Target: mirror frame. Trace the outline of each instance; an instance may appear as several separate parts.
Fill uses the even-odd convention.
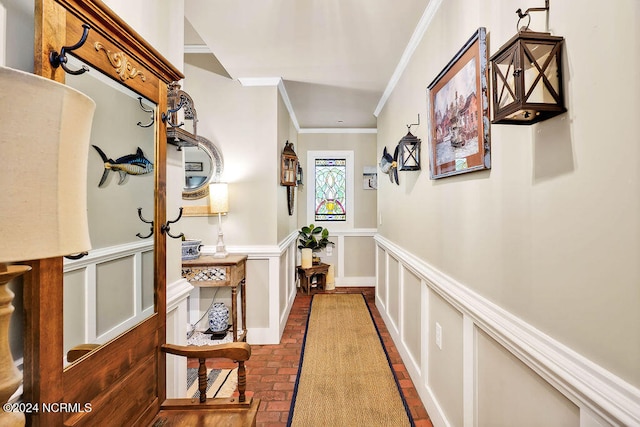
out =
[[[63,365],[63,258],[59,257],[31,261],[32,271],[25,276],[24,285],[25,323],[23,402],[94,402],[94,410],[89,413],[40,413],[35,416],[27,414],[27,422],[34,426],[85,424],[90,419],[103,419],[133,416],[135,408],[129,406],[122,399],[130,399],[126,385],[134,382],[145,383],[153,376],[153,387],[145,390],[145,401],[138,395],[136,405],[147,407],[137,420],[142,423],[156,413],[166,396],[165,354],[156,351],[151,361],[147,354],[166,340],[166,235],[160,232],[160,225],[166,223],[166,128],[159,115],[167,109],[167,84],[185,78],[179,71],[100,0],[35,0],[34,73],[64,83],[66,74],[62,68],[53,68],[49,62],[49,52],[76,44],[82,35],[82,23],[91,26],[87,40],[73,55],[157,105],[155,120],[155,141],[156,163],[154,170],[155,177],[154,248],[154,314],[129,331],[114,339],[65,369]],[[112,55],[106,51],[120,53],[129,60],[120,68],[112,63]],[[117,411],[105,415],[105,399],[118,407]],[[124,72],[135,68],[143,73],[144,81],[140,76]],[[95,42],[100,42],[105,49],[97,49]]]
[[[198,144],[197,148],[201,148],[210,158],[212,165],[212,170],[215,170],[201,186],[192,189],[183,188],[182,197],[185,200],[194,200],[203,198],[209,196],[209,182],[220,182],[224,167],[224,160],[221,152],[213,142],[202,136],[198,135],[197,138]]]

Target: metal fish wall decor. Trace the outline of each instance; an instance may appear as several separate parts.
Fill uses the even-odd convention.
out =
[[[142,175],[150,173],[153,171],[153,165],[144,155],[143,151],[138,146],[136,153],[123,156],[114,161],[106,156],[106,155],[97,145],[92,145],[96,150],[104,163],[104,171],[98,187],[102,187],[108,176],[109,171],[115,171],[119,173],[119,179],[118,184],[122,185],[127,175]]]
[[[399,146],[397,146],[394,152],[393,157],[389,154],[386,147],[384,147],[382,156],[379,165],[382,172],[388,174],[391,182],[399,185],[398,175],[397,168],[397,160],[398,156]]]

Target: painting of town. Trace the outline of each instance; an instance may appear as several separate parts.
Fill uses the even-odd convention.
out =
[[[480,28],[448,65],[429,86],[430,124],[430,167],[432,179],[483,169],[490,168],[487,72],[486,35],[484,28]]]

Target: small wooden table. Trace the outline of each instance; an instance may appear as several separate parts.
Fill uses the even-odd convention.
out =
[[[297,272],[300,279],[300,283],[302,291],[309,295],[311,286],[311,280],[313,276],[317,276],[317,281],[318,289],[324,289],[326,282],[326,276],[328,272],[330,265],[325,263],[321,263],[317,265],[313,265],[308,268],[302,268],[302,266],[297,266]]]
[[[231,315],[233,338],[234,341],[246,341],[247,330],[246,321],[246,303],[245,280],[247,255],[238,255],[234,254],[223,258],[216,258],[212,256],[202,256],[193,260],[186,260],[182,261],[182,277],[195,287],[231,287],[231,294],[232,306]],[[238,335],[237,306],[237,292],[238,286],[240,289],[242,323],[242,334]]]

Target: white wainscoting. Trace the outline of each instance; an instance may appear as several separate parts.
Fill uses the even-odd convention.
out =
[[[258,272],[267,282],[266,289],[256,289],[255,284],[251,283],[251,278],[247,276],[247,315],[248,343],[258,345],[279,343],[297,292],[296,266],[300,264],[300,252],[297,248],[298,231],[294,231],[277,245],[249,246],[226,246],[230,253],[246,254],[248,258],[248,275],[255,270],[251,264],[258,261],[267,265]],[[325,253],[321,254],[323,261],[334,263],[336,286],[375,286],[374,259],[367,260],[362,270],[371,270],[373,274],[364,276],[350,276],[346,274],[345,264],[351,258],[343,251],[350,239],[368,238],[374,246],[373,239],[376,229],[357,229],[345,231],[332,232],[330,238],[337,246],[329,257]],[[190,295],[190,322],[193,323],[202,317],[199,288],[195,288]],[[252,321],[252,302],[268,304],[268,320],[258,325]],[[201,254],[215,254],[215,246],[206,245],[201,248]],[[255,298],[255,292],[259,292],[259,298]]]
[[[70,344],[71,346],[83,343],[104,343],[124,332],[154,312],[153,300],[150,305],[143,308],[143,258],[145,254],[153,251],[153,241],[143,241],[89,251],[88,255],[78,260],[64,259],[64,265],[65,283],[67,275],[73,275],[82,279],[74,284],[79,287],[71,289],[65,285],[65,296],[75,291],[84,294],[79,307],[64,307],[66,317],[73,310],[78,327],[84,327],[84,330],[76,336],[82,335],[79,342]],[[132,299],[132,310],[116,320],[115,326],[100,332],[98,327],[97,286],[98,281],[97,272],[102,264],[121,261],[130,266],[133,280],[126,284],[129,288],[127,293]]]
[[[228,253],[243,254],[248,255],[247,266],[247,327],[248,331],[247,342],[254,345],[279,344],[287,320],[296,294],[295,270],[296,254],[297,249],[296,244],[297,231],[286,237],[279,245],[243,246],[227,246]],[[199,291],[196,287],[191,294],[189,306],[191,323],[203,316],[199,309]],[[252,321],[252,310],[257,310],[257,307],[252,307],[252,300],[264,305],[259,310],[268,310],[267,320],[259,325]],[[258,274],[267,282],[266,289],[258,289],[251,281],[251,273]],[[202,246],[201,254],[215,254],[215,246]],[[266,268],[258,267],[256,272],[251,263],[262,265],[266,265]],[[239,312],[238,319],[242,318]]]
[[[184,279],[181,279],[173,283],[167,285],[167,300],[166,339],[167,343],[182,345],[187,345],[187,332],[188,314],[187,299],[194,286]],[[186,396],[187,388],[187,358],[173,355],[166,355],[166,389],[168,398],[180,398]]]
[[[384,320],[435,427],[455,425],[448,421],[439,398],[439,390],[433,388],[428,373],[428,361],[431,356],[429,342],[434,341],[427,311],[430,293],[438,295],[462,314],[462,331],[457,331],[462,337],[463,392],[462,397],[464,427],[479,426],[477,410],[478,395],[476,382],[478,365],[477,338],[478,330],[485,333],[579,408],[579,427],[613,426],[640,426],[640,390],[546,335],[521,319],[504,310],[380,235],[374,237],[377,243],[376,256],[376,272],[378,288],[376,292],[376,304]],[[404,332],[406,328],[403,296],[407,286],[405,277],[410,275],[419,278],[421,288],[420,319],[422,328],[420,332],[420,356],[416,357],[404,338]],[[391,278],[389,270],[390,260],[394,265]]]
[[[375,286],[375,275],[348,275],[346,272],[347,262],[351,262],[354,258],[346,259],[350,256],[345,249],[349,243],[350,240],[354,240],[360,238],[368,238],[373,239],[378,229],[351,229],[353,230],[331,231],[330,240],[336,244],[334,252],[337,252],[336,256],[327,258],[327,262],[335,262],[335,283],[336,287],[371,287]],[[375,273],[373,266],[374,259],[370,259],[372,273]]]

